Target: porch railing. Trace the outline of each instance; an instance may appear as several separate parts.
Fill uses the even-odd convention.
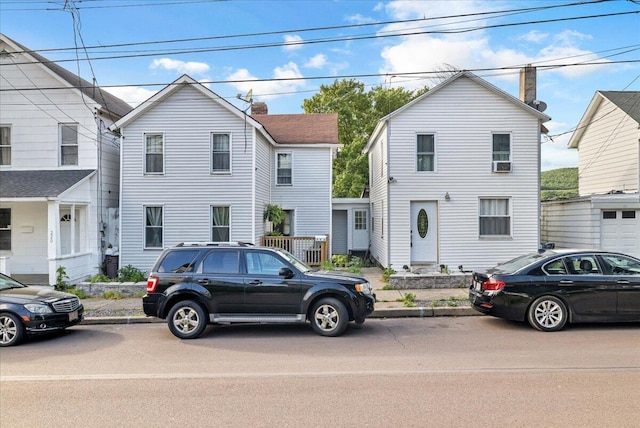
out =
[[[319,266],[325,261],[329,259],[329,237],[324,235],[320,237],[300,237],[278,236],[263,236],[261,242],[261,246],[275,247],[284,249],[292,254],[299,259],[311,266]]]

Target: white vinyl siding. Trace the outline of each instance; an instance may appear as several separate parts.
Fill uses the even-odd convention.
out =
[[[145,143],[144,150],[144,173],[152,175],[155,174],[161,175],[164,171],[164,134],[160,133],[145,133],[144,138]]]
[[[212,151],[211,158],[211,171],[215,174],[225,173],[227,174],[231,173],[231,159],[232,155],[231,150],[231,135],[228,133],[212,133],[211,136]]]
[[[60,152],[60,165],[63,166],[78,165],[78,128],[77,124],[60,124],[59,130]]]

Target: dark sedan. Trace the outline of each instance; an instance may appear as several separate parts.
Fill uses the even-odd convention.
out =
[[[26,335],[32,335],[61,330],[76,324],[82,320],[84,309],[77,296],[56,290],[52,287],[46,286],[27,286],[5,275],[0,273],[0,347],[16,345],[22,341]]]
[[[549,250],[539,253],[528,254],[498,265],[486,272],[473,272],[469,295],[473,308],[482,313],[515,321],[527,321],[535,328],[542,331],[560,331],[566,323],[601,322],[640,322],[640,260],[623,254],[594,250]]]

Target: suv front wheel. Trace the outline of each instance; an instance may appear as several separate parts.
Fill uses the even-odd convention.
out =
[[[207,323],[205,312],[197,302],[189,300],[178,302],[171,309],[168,316],[168,325],[171,332],[177,337],[181,339],[193,339],[198,337],[205,330]]]
[[[347,328],[349,321],[349,317],[348,312],[344,304],[336,298],[325,298],[318,301],[312,308],[310,319],[313,330],[318,334],[324,336],[335,337],[341,335]]]

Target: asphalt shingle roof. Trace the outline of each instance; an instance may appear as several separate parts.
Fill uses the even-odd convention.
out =
[[[262,114],[257,114],[251,115],[252,118],[262,124],[275,141],[280,144],[338,144],[338,114],[286,114],[282,115]]]
[[[46,170],[42,171],[32,170],[23,170],[19,171],[0,171],[0,198],[50,197],[56,197],[94,172],[96,170]]]
[[[601,91],[599,92],[638,123],[640,123],[640,91]]]

